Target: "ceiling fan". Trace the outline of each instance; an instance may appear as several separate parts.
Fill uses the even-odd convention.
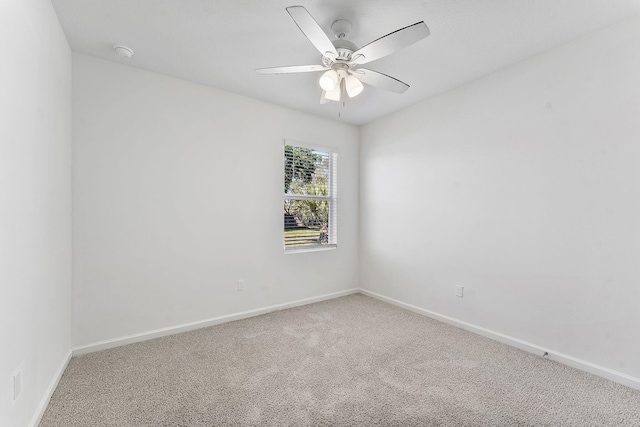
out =
[[[351,28],[351,22],[343,19],[336,20],[331,27],[337,39],[332,42],[308,11],[302,6],[289,6],[286,10],[303,33],[322,55],[322,65],[305,65],[263,68],[255,70],[260,74],[282,74],[324,71],[318,82],[323,90],[319,103],[324,104],[331,101],[344,102],[347,96],[352,99],[363,91],[363,83],[382,89],[403,94],[410,86],[395,78],[382,73],[361,67],[361,65],[387,56],[427,37],[430,33],[426,24],[422,21],[390,33],[360,48],[345,38]]]

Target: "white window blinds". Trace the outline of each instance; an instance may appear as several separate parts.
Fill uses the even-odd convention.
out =
[[[333,247],[337,247],[337,166],[338,154],[334,149],[295,145],[291,143],[285,143],[284,150],[284,244],[285,250],[294,250]]]

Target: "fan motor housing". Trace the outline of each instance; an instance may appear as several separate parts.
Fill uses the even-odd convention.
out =
[[[332,58],[325,55],[322,59],[323,64],[328,67],[337,62],[346,62],[350,61],[353,53],[357,48],[354,44],[345,40],[337,40],[333,42],[333,43],[339,56]]]

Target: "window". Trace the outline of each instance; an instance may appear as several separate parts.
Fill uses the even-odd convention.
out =
[[[285,141],[284,152],[284,248],[288,251],[330,248],[337,246],[337,161],[338,155],[335,149],[310,146]]]

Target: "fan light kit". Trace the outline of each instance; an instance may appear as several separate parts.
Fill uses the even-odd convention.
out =
[[[333,101],[344,103],[347,97],[352,98],[361,93],[364,88],[363,83],[397,93],[403,93],[408,89],[409,85],[383,73],[360,67],[361,65],[384,57],[411,45],[429,36],[429,29],[423,21],[397,30],[378,39],[360,48],[345,39],[351,29],[351,22],[343,19],[334,21],[331,28],[337,40],[331,41],[315,20],[303,6],[289,6],[286,10],[303,33],[322,55],[322,65],[287,66],[257,69],[259,74],[283,74],[325,71],[318,80],[322,91],[320,102],[324,104]]]

